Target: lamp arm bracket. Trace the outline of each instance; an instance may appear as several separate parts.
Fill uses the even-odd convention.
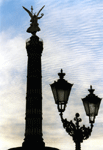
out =
[[[83,140],[84,140],[88,139],[91,135],[92,130],[93,126],[92,122],[91,124],[91,127],[85,127],[85,125],[83,125],[80,129],[82,132]]]
[[[68,120],[63,118],[63,113],[61,112],[60,114],[61,120],[63,124],[63,126],[68,134],[71,136],[74,136],[76,128],[74,122],[73,124],[72,120],[70,121],[66,121]]]
[[[78,128],[76,127],[78,126],[71,121],[73,120],[69,121],[68,120],[63,118],[63,113],[61,112],[60,114],[61,120],[63,124],[63,126],[68,134],[73,137],[74,142],[76,137],[77,140],[76,135],[78,138],[78,133],[80,133],[81,137],[80,135],[81,139],[80,137],[80,142],[82,142],[84,140],[88,139],[90,137],[93,127],[93,123],[91,123],[91,127],[85,127],[85,125],[81,126],[83,127]]]

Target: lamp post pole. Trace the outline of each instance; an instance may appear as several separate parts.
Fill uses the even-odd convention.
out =
[[[60,78],[56,83],[56,81],[52,84],[50,85],[52,90],[55,102],[57,105],[58,110],[60,113],[61,120],[66,131],[71,137],[72,135],[73,140],[75,144],[76,145],[75,150],[81,150],[81,143],[85,140],[89,138],[91,134],[93,126],[94,121],[95,123],[95,118],[98,114],[99,106],[100,106],[101,98],[100,98],[93,93],[94,92],[94,88],[93,90],[91,85],[90,88],[88,91],[90,92],[86,97],[82,99],[85,111],[86,111],[86,115],[89,116],[89,122],[91,125],[91,127],[85,127],[85,125],[84,125],[81,127],[80,128],[79,122],[83,121],[82,120],[82,119],[78,117],[80,116],[78,112],[77,114],[76,112],[74,120],[76,122],[75,125],[71,119],[71,121],[67,121],[67,119],[64,119],[63,116],[63,112],[65,111],[66,105],[68,101],[69,96],[71,89],[71,88],[73,84],[68,83],[64,78],[63,80],[63,78],[65,74],[61,68],[61,72],[59,73],[58,74]]]

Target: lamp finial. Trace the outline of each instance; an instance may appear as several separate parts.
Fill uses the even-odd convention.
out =
[[[92,89],[92,85],[90,85],[90,89],[87,90],[91,93],[89,94],[94,94],[92,93],[96,90],[94,89]]]
[[[63,79],[65,75],[65,73],[63,73],[63,69],[62,68],[60,73],[58,73],[58,76],[61,78],[59,79]]]

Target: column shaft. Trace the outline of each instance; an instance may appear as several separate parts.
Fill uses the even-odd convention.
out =
[[[39,41],[39,38],[36,36],[32,36],[30,40],[26,43],[26,47],[28,55],[28,59],[27,76],[27,87],[26,104],[26,114],[25,121],[26,119],[25,132],[25,137],[23,145],[23,147],[31,146],[36,145],[44,146],[44,143],[42,137],[42,89],[41,64],[41,54],[43,49],[43,45],[42,41]]]

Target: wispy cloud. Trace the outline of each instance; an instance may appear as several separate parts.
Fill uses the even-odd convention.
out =
[[[50,84],[59,78],[57,74],[60,70],[62,68],[66,74],[65,79],[69,82],[74,84],[72,89],[64,117],[70,120],[74,118],[76,112],[79,112],[83,121],[80,125],[85,124],[89,127],[89,120],[85,113],[82,103],[81,98],[84,98],[88,93],[87,89],[90,87],[91,83],[95,89],[95,94],[102,98],[103,96],[102,94],[103,80],[102,78],[103,74],[102,68],[103,64],[102,56],[103,57],[102,45],[103,35],[103,16],[102,18],[103,11],[102,7],[103,3],[101,2],[86,0],[81,2],[64,0],[64,1],[44,1],[40,0],[39,2],[35,2],[34,12],[38,12],[39,9],[44,5],[46,6],[43,10],[44,15],[42,19],[39,20],[39,25],[42,31],[38,33],[38,36],[43,39],[44,44],[44,48],[42,56],[42,79],[43,87],[42,85],[43,95],[43,130],[44,140],[47,146],[51,146],[59,148],[63,150],[67,150],[69,146],[71,150],[75,147],[71,137],[67,134],[63,128],[59,115],[56,104],[55,104],[49,84]],[[19,20],[19,18],[15,21],[19,22],[21,20],[22,26],[18,27],[12,24],[8,26],[8,30],[3,30],[0,35],[0,44],[1,42],[0,51],[0,98],[0,113],[0,120],[1,141],[5,141],[7,144],[5,149],[2,143],[1,148],[3,150],[9,148],[8,146],[13,147],[21,145],[23,141],[25,121],[25,97],[26,93],[27,59],[27,53],[25,47],[25,41],[30,35],[26,33],[26,29],[29,25],[29,17],[24,10],[20,10],[24,15],[20,14],[22,19]],[[102,120],[102,109],[103,103],[101,103],[99,115],[96,119],[96,123],[93,131],[93,135],[86,141],[82,144],[82,148],[88,149],[88,147],[92,149],[102,149],[102,133],[101,135],[103,121]],[[32,4],[23,1],[20,5],[22,9],[22,5],[29,8],[34,3],[32,0]],[[14,16],[11,17],[14,19]],[[91,142],[93,146],[91,146]]]

